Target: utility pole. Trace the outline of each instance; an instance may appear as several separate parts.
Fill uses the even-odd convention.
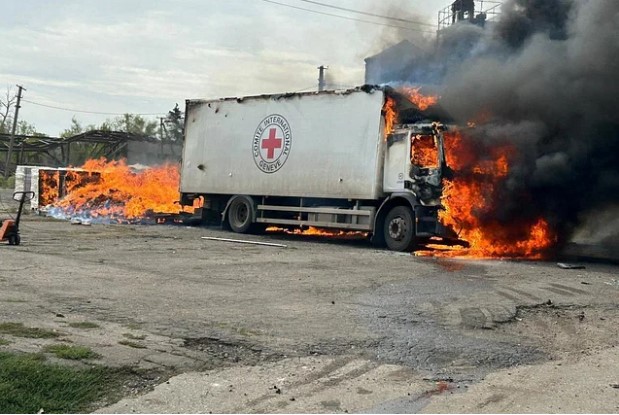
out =
[[[319,71],[318,87],[318,91],[324,91],[326,85],[325,76],[325,70],[329,67],[322,65],[318,67]]]
[[[14,146],[15,140],[15,136],[18,120],[18,116],[20,105],[22,90],[26,90],[21,86],[17,84],[18,92],[16,105],[15,112],[8,150],[5,165],[5,169],[4,174],[5,178],[8,177],[10,170],[10,164]]]

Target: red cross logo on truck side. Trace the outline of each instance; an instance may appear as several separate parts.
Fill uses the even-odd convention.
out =
[[[252,153],[255,164],[263,173],[275,173],[283,167],[290,154],[292,142],[292,132],[290,124],[282,115],[276,114],[272,114],[263,119],[258,125],[252,140]]]
[[[269,135],[268,139],[263,139],[261,144],[261,148],[267,150],[267,159],[272,160],[275,154],[275,149],[279,149],[282,148],[282,138],[276,138],[277,130],[276,128],[270,128]]]

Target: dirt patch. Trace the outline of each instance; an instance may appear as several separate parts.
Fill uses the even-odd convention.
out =
[[[353,413],[374,408],[386,401],[411,400],[417,402],[434,383],[421,380],[409,369],[399,366],[382,364],[349,356],[289,358],[256,366],[236,366],[199,373],[191,372],[182,374],[155,388],[153,392],[138,397],[126,399],[98,411],[100,413],[316,413]]]
[[[534,365],[517,366],[491,373],[463,393],[449,393],[437,396],[422,411],[426,413],[615,413],[619,410],[619,377],[616,369],[619,362],[619,338],[616,325],[619,318],[619,307],[615,304],[579,305],[556,305],[550,302],[537,305],[519,306],[513,319],[496,327],[495,332],[511,337],[516,336],[525,345],[543,350],[549,359]]]
[[[250,365],[255,365],[261,363],[276,361],[285,357],[285,355],[268,349],[263,346],[252,344],[248,342],[237,340],[226,340],[215,337],[203,337],[199,338],[186,338],[183,346],[199,352],[207,357],[205,364],[204,369],[212,369],[216,367],[223,367],[235,364]]]
[[[527,345],[541,348],[554,359],[579,356],[584,354],[588,354],[611,347],[619,346],[619,338],[616,323],[619,319],[619,306],[615,304],[601,305],[556,305],[552,303],[546,303],[538,305],[518,307],[515,317],[507,324],[500,325],[497,330],[506,334],[517,336],[522,339],[522,343]]]

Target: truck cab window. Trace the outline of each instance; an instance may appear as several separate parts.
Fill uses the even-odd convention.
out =
[[[439,155],[436,141],[434,135],[423,135],[417,134],[411,136],[411,162],[412,164],[421,168],[439,168]]]

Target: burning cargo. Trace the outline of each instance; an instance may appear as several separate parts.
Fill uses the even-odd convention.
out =
[[[150,167],[142,165],[127,165],[125,161],[108,161],[102,159],[88,161],[79,168],[58,168],[18,166],[15,190],[31,190],[35,192],[31,208],[45,213],[58,219],[85,220],[106,223],[175,223],[187,217],[178,204],[178,193],[179,173],[177,164],[169,164]],[[169,218],[169,214],[176,214],[179,218]],[[187,208],[185,212],[193,212],[193,208]]]
[[[47,206],[58,202],[67,195],[77,186],[81,186],[88,182],[98,180],[99,173],[71,167],[63,168],[59,168],[40,166],[31,166],[20,165],[16,167],[15,192],[26,192],[31,191],[35,194],[30,201],[30,209],[34,211],[44,210]]]
[[[390,88],[363,87],[346,91],[260,96],[209,101],[187,100],[185,139],[181,172],[181,203],[187,205],[200,196],[205,198],[205,217],[209,212],[218,214],[226,226],[236,232],[245,233],[267,225],[313,227],[370,232],[377,244],[386,244],[391,250],[410,251],[416,243],[434,237],[456,237],[438,222],[444,174],[447,170],[443,142],[444,126],[423,120],[410,124],[396,124],[388,104],[398,105],[401,109],[419,109],[409,99]]]

